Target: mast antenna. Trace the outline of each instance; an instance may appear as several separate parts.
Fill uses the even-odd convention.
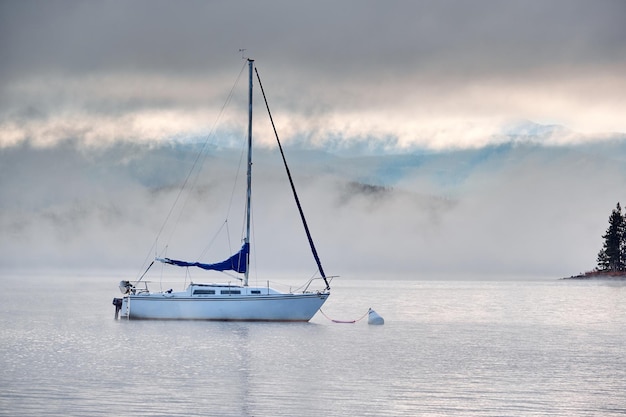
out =
[[[242,59],[247,59],[245,55],[245,53],[246,49],[241,49],[240,47],[239,52],[241,53],[242,57]]]

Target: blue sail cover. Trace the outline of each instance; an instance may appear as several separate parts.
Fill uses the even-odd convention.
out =
[[[249,243],[244,243],[240,251],[224,261],[212,264],[207,264],[196,262],[190,262],[175,260],[168,258],[162,258],[156,259],[161,262],[183,267],[191,267],[189,266],[198,267],[207,270],[224,271],[231,270],[240,273],[245,273],[246,271],[247,264],[246,260],[249,253]]]

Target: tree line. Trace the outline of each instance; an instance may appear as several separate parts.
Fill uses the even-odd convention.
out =
[[[597,261],[597,266],[598,270],[611,272],[626,271],[626,217],[622,213],[622,209],[620,203],[618,202],[615,209],[613,209],[609,218],[609,226],[602,238],[604,239],[603,246],[598,254]]]

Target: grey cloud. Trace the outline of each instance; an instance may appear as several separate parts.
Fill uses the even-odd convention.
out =
[[[367,134],[383,140],[396,139],[398,147],[410,140],[440,148],[451,139],[432,139],[467,130],[468,120],[476,120],[477,134],[485,137],[504,120],[517,117],[560,122],[578,122],[593,131],[623,129],[620,117],[626,50],[626,31],[623,24],[626,6],[618,1],[498,2],[405,1],[289,2],[220,2],[186,1],[84,2],[60,1],[0,2],[0,133],[16,142],[27,136],[71,137],[83,134],[111,140],[120,137],[115,126],[142,124],[149,112],[171,110],[177,120],[185,113],[219,107],[241,65],[238,48],[247,48],[250,56],[256,59],[265,84],[272,88],[271,101],[274,109],[295,122],[308,119],[300,132],[291,132],[290,138],[305,131],[319,139],[345,138]],[[198,130],[201,117],[182,126],[173,125],[148,135],[139,128],[128,137],[151,136],[165,138]]]
[[[572,1],[543,3],[483,1],[475,2],[422,1],[418,2],[326,2],[296,3],[276,1],[264,2],[110,2],[41,1],[37,2],[3,2],[1,33],[4,70],[17,75],[30,72],[67,71],[71,73],[108,72],[167,72],[173,74],[228,70],[227,56],[237,55],[237,48],[249,48],[249,53],[281,72],[298,67],[345,80],[361,74],[392,75],[415,72],[415,66],[460,75],[477,72],[490,74],[553,65],[565,67],[593,62],[599,65],[615,62],[622,64],[626,31],[622,24],[626,9],[624,2],[606,1],[596,2]]]

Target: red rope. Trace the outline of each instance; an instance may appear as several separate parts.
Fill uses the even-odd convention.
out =
[[[357,322],[361,320],[368,315],[369,311],[364,314],[363,316],[358,319],[354,320],[338,320],[332,319],[329,317],[320,309],[319,311],[321,312],[323,316],[327,318],[329,320],[335,323],[346,324],[352,324]]]

